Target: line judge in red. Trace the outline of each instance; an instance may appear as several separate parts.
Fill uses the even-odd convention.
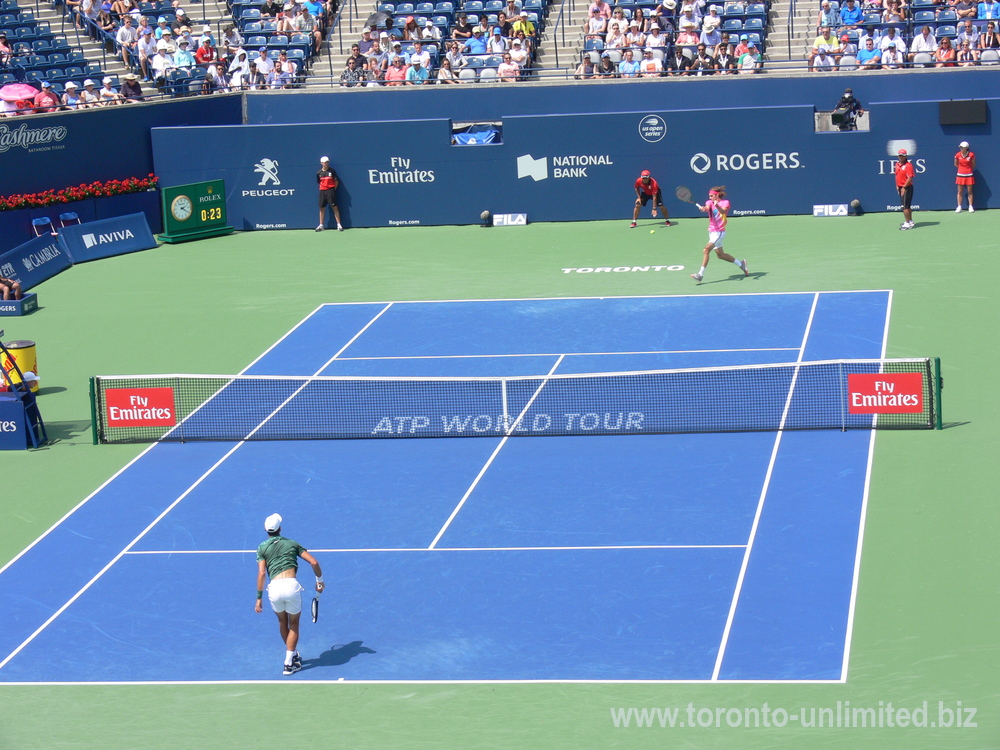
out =
[[[975,153],[971,151],[968,141],[961,141],[959,151],[954,158],[954,164],[957,170],[956,182],[957,186],[957,204],[956,213],[961,213],[963,200],[963,185],[967,191],[968,207],[968,212],[974,212],[973,201],[973,190],[975,182],[974,172],[976,167],[976,158]]]
[[[650,170],[643,170],[640,176],[635,182],[635,191],[637,196],[634,206],[631,228],[635,228],[641,207],[652,199],[652,216],[656,218],[658,209],[662,210],[665,226],[671,226],[667,210],[663,203],[660,187],[655,179],[651,175]]]

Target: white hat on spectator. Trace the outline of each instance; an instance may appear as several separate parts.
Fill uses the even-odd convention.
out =
[[[675,0],[663,0],[663,6],[669,10],[674,10],[677,4]]]
[[[184,7],[177,7],[175,10],[175,15],[180,16],[186,16],[186,11],[182,8]]]
[[[156,47],[157,50],[167,50],[169,46],[165,40],[162,39],[157,42]]]
[[[65,84],[65,89],[74,89],[78,88],[77,84],[72,81],[70,81]]]
[[[103,84],[111,84],[113,81],[113,79],[109,77],[104,77],[102,81]]]
[[[83,84],[85,87],[90,86],[94,86],[95,82],[91,79],[86,79]]]
[[[529,17],[527,11],[521,11],[520,13],[520,17],[525,18]]]
[[[202,26],[202,32],[203,34],[207,34],[211,33],[212,29],[210,25],[206,24]]]
[[[639,27],[639,23],[637,20],[633,20],[630,24],[630,27],[638,28]]]
[[[425,18],[424,23],[425,27],[431,27],[434,25],[432,20],[429,18]]]

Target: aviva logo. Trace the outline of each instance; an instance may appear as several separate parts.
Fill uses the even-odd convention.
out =
[[[530,177],[535,181],[547,179],[548,175],[548,158],[534,159],[530,154],[517,157],[517,165],[518,179]]]

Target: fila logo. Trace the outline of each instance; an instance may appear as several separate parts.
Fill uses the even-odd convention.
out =
[[[823,205],[813,205],[813,216],[829,217],[844,216],[849,216],[848,204],[827,204]]]
[[[513,214],[494,214],[493,219],[494,226],[526,226],[527,222],[527,217],[526,213],[517,213]]]

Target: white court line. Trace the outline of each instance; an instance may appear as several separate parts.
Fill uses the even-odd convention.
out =
[[[341,685],[369,686],[374,685],[486,685],[509,684],[589,684],[612,685],[636,684],[645,685],[752,685],[765,684],[769,685],[842,684],[842,680],[801,679],[777,680],[773,679],[757,680],[661,679],[560,679],[556,678],[528,679],[409,680],[401,679],[371,680],[323,679],[290,679],[278,680],[271,679],[259,680],[195,680],[111,681],[0,682],[0,690],[9,687],[35,687],[39,686],[82,687],[194,686],[223,685],[282,685],[286,686]]]
[[[362,548],[332,548],[326,549],[310,548],[310,553],[394,553],[417,552],[486,552],[535,551],[642,550],[675,549],[742,549],[747,546],[743,544],[695,544],[687,545],[606,545],[483,547]],[[239,550],[129,550],[126,555],[176,555],[247,554],[256,554],[256,549]]]
[[[339,302],[323,303],[327,306],[337,306],[392,303],[397,305],[416,304],[436,304],[480,302],[522,302],[545,301],[578,301],[601,300],[640,299],[713,298],[722,297],[781,296],[812,295],[819,292],[801,291],[789,291],[787,292],[764,292],[701,294],[643,295],[623,295],[513,298],[478,298],[435,300],[395,300]],[[892,292],[888,289],[866,289],[862,290],[823,290],[823,294],[859,294]]]
[[[97,495],[141,458],[160,444],[154,443],[142,451],[69,511],[53,524],[30,544],[4,565],[0,569],[0,575],[37,545],[46,537],[84,505]],[[327,305],[319,305],[243,369],[240,374],[245,373],[314,315]]]
[[[643,351],[601,352],[588,352],[552,353],[481,354],[463,355],[426,355],[404,356],[358,357],[342,357],[339,361],[371,361],[394,360],[449,359],[475,359],[508,358],[574,356],[606,356],[629,355],[678,354],[721,353],[731,352],[738,353],[764,351],[798,351],[798,347],[771,347],[769,348],[718,349],[673,350]]]
[[[860,573],[864,532],[866,521],[872,471],[877,430],[872,428],[869,443],[860,517],[859,523],[855,558],[844,648],[841,678],[843,682],[847,681],[850,652],[852,640]],[[884,359],[886,354],[893,297],[891,289],[888,295],[880,358]]]
[[[791,405],[798,376],[797,370],[791,380],[789,390],[770,458],[751,529],[723,633],[712,676],[712,681],[718,680],[727,645],[756,535],[780,445],[784,426]],[[816,291],[803,336],[799,354],[797,361],[802,362],[820,294]]]
[[[463,506],[502,448],[510,438],[512,427],[500,441],[451,514],[432,541],[428,548],[433,550]],[[515,427],[520,421],[547,382],[547,378],[553,374],[563,360],[563,356],[560,356],[543,380],[514,422]]]
[[[221,458],[178,497],[121,551],[26,639],[5,658],[0,663],[0,670],[28,645],[95,583],[170,512],[175,507],[243,445],[251,437],[278,413],[306,385],[303,385],[250,432],[245,439],[238,442]],[[342,352],[348,347],[391,307],[389,303],[376,315],[315,373],[314,377],[318,375]]]

